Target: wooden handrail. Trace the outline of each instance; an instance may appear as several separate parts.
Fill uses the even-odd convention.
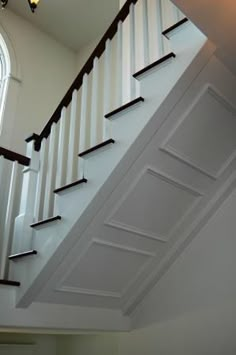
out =
[[[117,31],[119,21],[123,22],[129,14],[129,10],[131,3],[135,4],[138,0],[127,0],[123,7],[121,9],[108,29],[105,33],[93,52],[92,53],[87,61],[72,84],[64,97],[51,117],[45,126],[37,139],[35,139],[35,148],[38,152],[40,149],[41,143],[43,139],[49,137],[52,125],[60,120],[61,111],[63,107],[68,107],[72,99],[72,95],[74,90],[78,90],[82,85],[83,77],[85,73],[89,74],[93,67],[93,62],[96,57],[100,58],[104,51],[105,50],[106,42],[109,38],[111,40],[115,35]]]
[[[0,148],[0,156],[2,156],[6,159],[12,161],[16,161],[20,164],[25,166],[29,166],[30,164],[30,158],[27,157],[9,150],[5,148],[1,147]]]

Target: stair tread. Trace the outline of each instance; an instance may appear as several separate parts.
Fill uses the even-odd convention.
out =
[[[183,24],[187,22],[188,22],[188,18],[185,17],[185,18],[179,21],[162,32],[163,35],[168,38],[167,35],[169,33],[177,28]]]
[[[83,152],[79,153],[78,157],[82,157],[99,149],[106,146],[106,145],[113,144],[116,142],[112,139],[109,139],[105,141],[88,149]]]
[[[157,66],[163,63],[169,59],[171,58],[175,58],[176,57],[175,53],[171,52],[166,55],[162,57],[156,61],[150,64],[144,68],[134,74],[133,77],[136,78],[141,75]]]
[[[37,222],[30,225],[31,228],[32,226],[32,228],[36,227],[52,222],[57,220],[61,220],[61,216],[57,215],[59,216],[52,217],[47,219],[41,220]]]
[[[74,182],[63,186],[54,190],[54,193],[58,193],[65,190],[75,186],[79,185],[83,183],[87,183],[87,179],[83,178]]]
[[[37,251],[35,250],[28,250],[30,251],[20,252],[22,253],[13,254],[9,256],[8,257],[9,260],[12,260],[25,257],[27,256],[36,255],[37,253]]]
[[[123,111],[124,110],[125,110],[130,107],[140,102],[144,102],[144,98],[143,97],[139,97],[127,103],[112,111],[105,115],[104,117],[107,119],[118,113]]]
[[[0,285],[15,286],[19,287],[20,286],[20,282],[11,280],[0,279]]]

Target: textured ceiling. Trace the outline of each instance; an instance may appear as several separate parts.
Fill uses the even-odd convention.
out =
[[[97,37],[104,32],[117,14],[119,7],[119,0],[41,0],[38,8],[34,15],[32,14],[29,8],[27,0],[10,0],[8,6],[12,10],[19,15],[23,17],[42,30],[74,50],[77,50]]]

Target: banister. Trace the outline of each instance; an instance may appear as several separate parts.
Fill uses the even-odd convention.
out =
[[[20,164],[25,166],[29,166],[30,164],[30,158],[27,157],[2,147],[0,147],[0,156],[2,156],[6,159],[15,162],[13,161],[17,161]]]
[[[35,141],[35,150],[39,151],[41,144],[42,140],[50,135],[51,127],[54,122],[57,123],[60,119],[61,111],[63,107],[67,107],[70,103],[72,99],[72,95],[74,90],[78,90],[82,85],[83,77],[85,73],[89,74],[93,67],[93,62],[96,57],[100,58],[104,51],[105,50],[106,42],[109,38],[111,40],[115,35],[117,31],[118,24],[120,21],[123,22],[129,14],[129,9],[131,4],[135,4],[139,0],[127,0],[109,27],[92,53],[74,81],[68,90],[66,94],[47,123],[38,137]]]

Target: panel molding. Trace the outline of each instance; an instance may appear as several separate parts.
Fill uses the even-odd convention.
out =
[[[122,297],[121,293],[108,291],[98,290],[92,289],[88,289],[77,287],[63,286],[61,287],[56,289],[57,292],[69,293],[94,296],[99,297],[120,298],[119,299]]]
[[[216,193],[212,197],[203,210],[198,214],[196,219],[191,223],[187,229],[174,244],[169,251],[164,257],[162,261],[155,266],[155,263],[153,264],[152,269],[153,271],[141,282],[139,286],[135,288],[135,292],[129,294],[123,306],[123,313],[128,316],[138,308],[142,301],[152,288],[161,278],[168,270],[175,261],[192,241],[195,237],[207,223],[210,219],[216,212],[221,205],[230,195],[236,188],[236,174],[235,169],[225,182]]]
[[[94,296],[96,297],[117,298],[122,298],[125,290],[129,287],[127,286],[120,292],[115,292],[96,289],[89,289],[78,287],[65,286],[64,284],[67,278],[71,273],[79,262],[92,245],[101,245],[108,248],[123,250],[131,253],[145,256],[149,258],[155,258],[156,254],[128,246],[105,241],[95,238],[90,241],[87,247],[77,260],[73,263],[55,289],[56,292],[69,293]],[[145,269],[148,262],[149,264],[149,260],[144,262],[141,270],[145,267]],[[140,268],[134,277],[135,281],[140,272]],[[128,285],[133,281],[131,280]]]
[[[145,231],[139,228],[136,228],[120,222],[119,222],[112,219],[110,220],[105,222],[105,225],[109,227],[113,228],[130,233],[135,234],[133,235],[138,235],[145,238],[149,239],[154,240],[158,243],[166,244],[164,243],[168,242],[161,237],[160,237],[155,234],[145,232]]]
[[[143,277],[142,276],[146,269],[151,266],[152,260],[150,260],[145,263],[144,264],[136,274],[134,278],[131,280],[130,281],[122,291],[121,293],[121,297],[122,299],[126,297],[126,296],[134,286],[139,279]],[[135,288],[134,289],[136,292]]]
[[[231,154],[224,164],[220,167],[216,173],[202,167],[191,160],[191,158],[184,154],[179,152],[172,147],[169,143],[174,134],[191,113],[193,109],[194,109],[201,99],[206,93],[210,95],[223,106],[224,106],[226,110],[236,116],[236,109],[232,103],[215,87],[211,83],[211,85],[207,84],[209,85],[205,85],[189,107],[175,126],[159,148],[162,151],[182,162],[186,164],[200,173],[214,180],[214,181],[218,179],[226,170],[232,162],[236,157],[236,150]]]
[[[203,169],[198,165],[194,163],[194,165],[189,158],[182,154],[181,154],[171,147],[167,145],[160,146],[159,150],[167,154],[173,158],[188,166],[196,171],[201,174],[214,181],[218,180],[217,179],[217,178],[205,170]]]
[[[195,197],[200,197],[204,195],[202,191],[196,189],[188,184],[185,183],[181,181],[176,178],[169,175],[163,172],[150,167],[147,169],[147,173],[160,179],[170,184],[171,185],[175,186],[180,189],[191,194]]]
[[[132,253],[146,256],[151,257],[155,257],[156,255],[157,254],[153,253],[139,249],[120,244],[114,243],[115,242],[110,242],[98,239],[99,238],[94,238],[93,240],[93,244],[103,245],[104,246],[110,248],[122,250],[127,251]]]
[[[89,249],[92,245],[93,241],[91,240],[89,240],[89,244],[88,242],[86,246],[81,251],[81,252],[77,257],[77,259],[74,258],[74,259],[71,263],[63,277],[57,282],[56,288],[55,286],[55,291],[61,291],[62,289],[62,293],[64,288],[67,288],[67,286],[64,286],[64,283],[65,281],[74,269],[75,267],[86,253],[87,253]]]
[[[138,235],[142,237],[154,240],[161,243],[166,243],[172,234],[175,229],[182,223],[186,216],[196,205],[199,201],[200,198],[204,195],[203,192],[169,175],[150,166],[146,166],[139,175],[138,177],[118,202],[104,223],[107,226],[128,232]],[[122,205],[122,204],[130,194],[135,188],[145,174],[149,174],[171,185],[176,187],[181,190],[190,194],[196,199],[187,210],[177,224],[173,226],[169,233],[165,236],[148,232],[140,228],[137,228],[133,226],[116,221],[113,217]]]
[[[162,236],[150,233],[138,228],[116,221],[113,217],[126,199],[132,192],[150,167],[146,165],[140,172],[134,180],[129,186],[125,193],[118,201],[111,211],[107,218],[105,219],[104,224],[106,226],[134,234],[134,235],[138,235],[142,237],[150,239],[155,240],[158,242],[164,243],[167,241]]]

